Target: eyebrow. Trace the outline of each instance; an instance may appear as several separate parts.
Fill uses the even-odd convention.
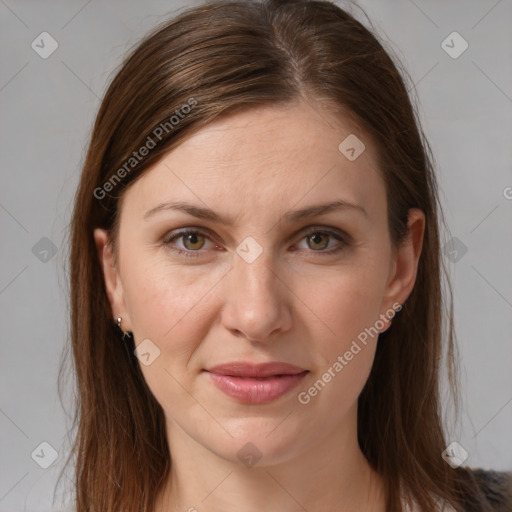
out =
[[[210,209],[182,202],[166,202],[160,204],[146,212],[143,217],[144,220],[148,220],[152,216],[159,212],[171,210],[184,212],[194,217],[219,223],[231,226],[235,223],[232,217],[224,217]],[[346,201],[337,200],[327,203],[310,206],[299,210],[289,211],[283,215],[282,219],[290,223],[340,210],[352,210],[362,213],[365,217],[369,217],[366,211],[361,205]]]

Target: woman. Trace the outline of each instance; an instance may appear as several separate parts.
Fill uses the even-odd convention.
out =
[[[209,2],[163,24],[143,40],[124,63],[108,89],[97,116],[76,199],[71,228],[71,340],[78,387],[76,454],[76,511],[274,510],[415,511],[511,510],[510,475],[465,468],[456,444],[447,448],[440,412],[439,361],[444,353],[453,368],[452,318],[443,312],[437,188],[428,149],[399,71],[376,38],[349,14],[327,1]]]

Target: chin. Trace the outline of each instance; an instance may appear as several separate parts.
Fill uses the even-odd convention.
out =
[[[223,421],[222,423],[231,436],[226,433],[215,439],[203,439],[203,445],[218,456],[226,461],[248,467],[259,467],[274,466],[294,458],[301,449],[306,447],[308,437],[299,425],[294,425],[284,414],[278,417],[266,418],[236,418],[233,422]]]

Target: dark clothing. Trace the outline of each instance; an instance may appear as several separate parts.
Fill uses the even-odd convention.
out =
[[[479,502],[477,503],[473,500],[466,502],[466,508],[467,512],[485,512],[489,511],[496,512],[512,512],[512,472],[501,472],[490,470],[476,469],[472,469],[470,473],[475,481],[475,487],[480,490]]]

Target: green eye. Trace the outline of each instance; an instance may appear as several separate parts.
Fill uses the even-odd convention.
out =
[[[205,237],[204,237],[200,234],[195,232],[191,232],[188,234],[181,234],[180,237],[182,237],[185,248],[192,250],[196,250],[201,249],[204,245],[204,241]],[[196,245],[199,244],[199,247],[194,247],[194,245]],[[192,245],[187,247],[187,243],[188,244]],[[203,241],[201,244],[201,239],[203,239]]]
[[[202,232],[195,230],[187,230],[178,233],[165,241],[166,246],[174,252],[180,255],[183,255],[187,257],[197,258],[205,244],[205,241],[210,239]],[[184,249],[174,246],[174,241],[179,239],[183,240]]]
[[[320,229],[316,227],[309,230],[304,238],[307,242],[308,248],[317,253],[328,255],[335,253],[339,251],[349,244],[347,241],[347,236],[342,236],[341,233]],[[337,240],[339,243],[335,246],[325,250],[329,245],[331,239]]]
[[[340,233],[327,230],[322,230],[316,227],[307,232],[300,240],[306,240],[307,247],[310,251],[319,255],[331,255],[343,249],[344,247],[350,245],[347,241],[348,236],[344,236]],[[198,258],[207,244],[207,241],[211,241],[207,234],[197,230],[185,230],[174,234],[169,238],[164,241],[165,245],[176,254],[194,258]],[[332,239],[339,242],[333,247],[328,248]],[[182,248],[176,245],[176,241],[182,239]]]
[[[320,247],[316,247],[316,249],[321,249],[319,250],[325,249],[329,242],[329,235],[325,233],[320,233],[320,232],[312,235],[308,235],[306,238],[314,244],[316,245],[320,245]],[[325,243],[322,243],[322,236]]]

